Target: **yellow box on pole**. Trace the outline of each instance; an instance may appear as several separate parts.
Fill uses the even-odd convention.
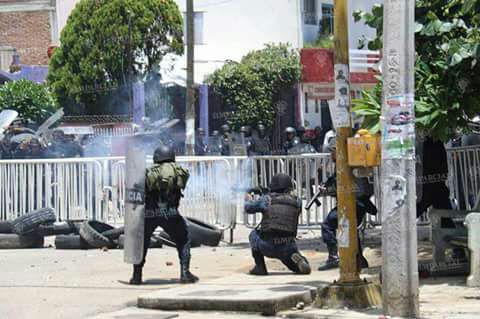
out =
[[[347,143],[348,159],[348,163],[350,167],[362,167],[366,168],[371,167],[375,167],[380,165],[381,157],[381,150],[380,135],[370,135],[367,130],[359,130],[356,137],[348,138]]]

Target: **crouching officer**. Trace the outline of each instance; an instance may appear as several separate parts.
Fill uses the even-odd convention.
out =
[[[181,283],[194,283],[199,279],[189,271],[190,262],[190,241],[187,226],[183,217],[179,214],[178,209],[181,197],[183,197],[182,192],[185,188],[189,177],[188,171],[182,168],[175,163],[175,154],[173,150],[170,146],[161,146],[155,150],[153,159],[154,165],[147,169],[145,180],[145,221],[143,254],[143,258],[140,264],[134,265],[133,275],[130,281],[131,284],[142,284],[142,270],[145,263],[146,256],[152,234],[159,225],[165,231],[176,244],[180,262],[180,279]]]
[[[245,211],[250,214],[263,213],[261,224],[251,232],[249,239],[255,264],[254,268],[250,270],[250,274],[255,275],[268,275],[264,257],[279,259],[288,269],[298,274],[310,274],[311,270],[310,266],[306,258],[299,253],[295,240],[297,234],[298,220],[301,210],[301,200],[295,196],[290,194],[292,187],[292,180],[288,175],[282,174],[273,176],[270,187],[270,193],[262,196],[257,200],[253,200],[249,194],[245,205]]]

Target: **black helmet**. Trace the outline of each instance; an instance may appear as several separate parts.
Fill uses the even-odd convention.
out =
[[[221,128],[223,133],[228,132],[230,132],[230,126],[227,124],[223,124]]]
[[[306,130],[305,127],[301,126],[302,127],[297,128],[297,130],[296,130],[299,135],[300,135],[304,134]]]
[[[240,132],[245,134],[247,135],[251,133],[251,128],[248,126],[243,126],[240,128]]]
[[[157,148],[154,152],[153,160],[155,164],[156,163],[175,162],[175,153],[172,147],[171,147],[167,145],[162,145]]]
[[[291,134],[289,133],[293,134],[296,134],[296,132],[295,128],[291,127],[287,127],[285,130],[286,135],[287,134]]]
[[[289,190],[293,188],[293,184],[291,179],[290,176],[289,176],[285,174],[281,173],[274,176],[273,177],[270,184],[270,189],[272,192],[281,193],[287,192]]]

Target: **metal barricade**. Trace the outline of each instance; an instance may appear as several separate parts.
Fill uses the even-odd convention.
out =
[[[447,154],[449,171],[448,180],[448,185],[450,189],[451,199],[455,201],[457,205],[456,209],[465,210],[472,210],[479,199],[480,183],[480,146],[469,146],[467,147],[457,147],[447,149]]]
[[[223,230],[228,229],[233,229],[236,222],[236,210],[235,208],[236,200],[230,186],[233,174],[232,168],[228,160],[221,158],[178,157],[177,162],[190,171],[190,177],[184,193],[184,197],[181,201],[179,209],[182,214],[189,217],[196,218],[204,222],[214,225]],[[124,200],[125,192],[125,160],[119,160],[111,165],[111,203],[109,206],[111,210],[109,217],[119,223],[123,221],[125,210]],[[152,159],[150,156],[146,161],[151,165]]]
[[[308,227],[319,226],[329,212],[335,205],[335,199],[331,197],[321,197],[319,200],[321,206],[314,205],[308,210],[305,209],[305,204],[312,199],[314,195],[318,190],[320,185],[325,182],[329,176],[333,174],[334,167],[329,154],[307,154],[295,156],[266,156],[234,159],[237,163],[234,165],[236,173],[242,176],[250,178],[250,182],[244,180],[242,185],[248,185],[252,187],[260,186],[267,187],[270,183],[272,177],[279,173],[285,173],[292,177],[294,184],[294,190],[297,196],[302,199],[303,204],[303,208],[299,223],[300,226]],[[243,200],[237,207],[238,215],[238,222],[242,223],[249,227],[255,227],[260,221],[261,215],[244,214],[243,209]]]
[[[0,161],[0,220],[6,220],[13,219],[25,213],[39,208],[50,207],[56,211],[58,220],[75,219],[106,219],[104,202],[102,167],[100,163],[94,160],[76,159],[66,160],[14,160]]]

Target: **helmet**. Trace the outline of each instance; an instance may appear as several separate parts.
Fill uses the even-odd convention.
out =
[[[197,132],[198,130],[198,133],[205,133],[205,130],[202,128],[198,128]]]
[[[225,125],[222,125],[221,130],[222,128],[222,132],[230,132],[230,126],[227,124],[223,124]]]
[[[270,184],[270,189],[272,192],[283,193],[293,188],[293,184],[291,179],[290,176],[289,176],[285,174],[281,173],[274,176],[273,177]]]
[[[333,137],[329,139],[328,144],[326,148],[326,151],[331,152],[336,150],[336,137]]]
[[[266,129],[266,128],[263,124],[259,124],[257,127],[259,131],[265,131]]]
[[[155,164],[156,163],[175,162],[175,153],[172,147],[166,145],[162,145],[157,148],[154,152],[153,159]]]
[[[248,126],[243,126],[240,128],[240,132],[245,134],[248,135],[251,131],[250,127]]]
[[[214,130],[213,132],[212,130],[212,136],[214,137],[219,136],[219,131],[218,130]]]
[[[301,126],[302,127],[297,128],[297,131],[299,135],[304,134],[306,130],[305,127]]]
[[[288,134],[295,134],[296,132],[295,128],[291,127],[287,127],[285,130],[285,133]]]

